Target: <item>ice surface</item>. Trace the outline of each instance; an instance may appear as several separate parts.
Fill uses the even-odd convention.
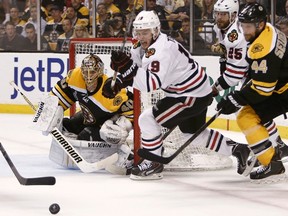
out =
[[[240,216],[264,216],[268,215],[279,216],[288,215],[288,182],[266,185],[250,184],[249,179],[236,174],[236,164],[230,169],[218,171],[198,172],[164,172],[164,179],[155,181],[132,181],[126,176],[117,176],[101,171],[97,173],[84,174],[77,170],[66,170],[53,163],[48,157],[51,137],[45,137],[39,132],[28,128],[32,117],[31,115],[0,114],[0,140],[21,174],[25,177],[56,176],[56,186],[24,186],[20,185],[0,153],[0,216],[39,216],[50,215],[49,206],[53,203],[58,203],[61,209],[57,216],[100,216],[105,215],[146,216],[165,215],[188,216],[223,216],[227,215]],[[222,131],[225,135],[239,141],[245,142],[243,135],[235,132]]]

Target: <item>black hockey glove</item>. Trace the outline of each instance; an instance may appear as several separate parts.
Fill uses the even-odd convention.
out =
[[[247,103],[243,97],[241,96],[239,91],[236,91],[229,94],[225,97],[221,99],[221,101],[217,104],[217,108],[218,112],[221,108],[222,110],[222,114],[230,114],[234,113],[239,110],[242,106],[247,105]]]
[[[111,87],[112,79],[112,77],[108,78],[105,82],[102,90],[102,94],[104,97],[112,99],[113,98],[120,92],[122,88],[126,88],[128,86],[132,86],[133,82],[133,79],[131,79],[125,80],[121,74],[117,76],[116,79],[114,87]]]
[[[221,56],[219,60],[220,68],[220,75],[224,75],[223,74],[226,70],[226,64],[227,60],[225,56]]]
[[[113,50],[111,54],[111,61],[110,66],[112,70],[122,73],[126,71],[133,63],[133,61],[126,53],[119,51],[115,51]]]
[[[102,94],[104,97],[112,99],[113,98],[120,92],[123,87],[122,82],[117,76],[114,87],[111,87],[112,79],[112,77],[111,77],[106,80],[102,89]]]

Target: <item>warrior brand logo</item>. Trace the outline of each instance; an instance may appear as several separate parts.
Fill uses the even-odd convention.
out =
[[[43,102],[42,101],[39,105],[39,107],[35,116],[33,120],[33,122],[37,122],[44,108],[45,103]]]
[[[60,134],[57,130],[53,130],[52,132],[51,130],[51,133],[53,136],[58,142],[69,154],[75,161],[77,163],[79,163],[84,160],[79,156],[79,154],[75,152],[73,146],[68,143],[62,135],[63,134]]]

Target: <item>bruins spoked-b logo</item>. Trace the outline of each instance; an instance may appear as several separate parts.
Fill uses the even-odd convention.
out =
[[[253,46],[251,49],[251,52],[254,53],[261,52],[264,48],[265,47],[261,44],[257,43],[254,45]]]
[[[231,42],[233,42],[238,39],[238,33],[234,28],[228,35],[228,40]]]
[[[148,58],[153,55],[155,54],[156,50],[153,48],[151,48],[147,50],[145,54],[145,57]]]
[[[118,106],[122,103],[123,99],[121,96],[116,96],[113,101],[113,105],[116,106]]]

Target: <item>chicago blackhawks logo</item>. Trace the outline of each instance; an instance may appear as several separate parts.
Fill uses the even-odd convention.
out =
[[[252,46],[254,47],[251,48],[251,52],[254,53],[261,52],[264,48],[265,47],[261,44],[258,43]]]
[[[231,31],[228,35],[228,40],[231,42],[233,42],[238,39],[238,34],[236,30],[235,29]]]
[[[145,57],[148,58],[153,55],[155,54],[156,50],[153,48],[151,48],[147,50],[145,54]]]
[[[141,46],[141,45],[140,41],[135,40],[137,41],[132,41],[133,45],[133,49],[135,49]]]

